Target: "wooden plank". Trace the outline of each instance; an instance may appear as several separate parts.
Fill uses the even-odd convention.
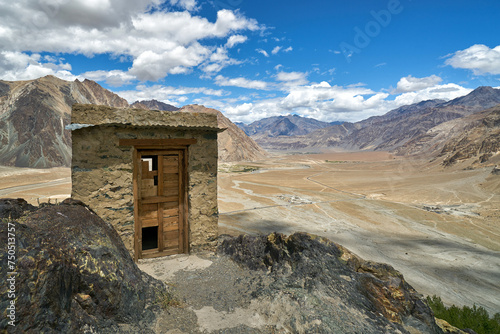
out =
[[[187,172],[188,168],[187,167],[187,149],[179,152],[179,218],[179,253],[187,253],[189,250],[189,243],[188,236],[189,232],[187,224],[188,211],[187,192],[187,187],[188,183]]]
[[[154,197],[142,198],[142,203],[146,204],[155,203],[172,202],[176,202],[178,201],[178,197],[176,196],[168,196],[170,197],[162,196],[152,196]]]
[[[152,250],[156,252],[150,252],[144,255],[143,258],[154,258],[167,256],[177,254],[179,253],[177,247],[173,247],[175,248],[167,248],[162,251],[163,252],[157,252],[156,250]]]
[[[158,242],[159,252],[163,251],[164,246],[163,229],[163,206],[160,204],[158,204],[158,211],[157,215],[158,221],[157,219],[158,225]],[[164,160],[162,156],[158,156],[158,184],[157,188],[159,196],[163,196],[164,191],[163,186],[164,186],[163,173],[164,166],[163,164]]]
[[[168,210],[176,209],[178,213],[178,201],[174,201],[176,202],[165,202],[161,204],[163,206],[164,212]],[[164,215],[165,217],[165,214]]]
[[[175,204],[176,208],[167,209],[166,210],[164,206],[163,215],[163,217],[166,218],[174,216],[178,216],[179,212],[178,207],[176,202]]]
[[[165,196],[169,197],[172,196],[177,196],[179,195],[179,191],[177,186],[176,188],[165,188],[162,195]]]
[[[132,155],[133,163],[133,187],[134,209],[134,261],[137,262],[141,255],[141,251],[142,245],[140,241],[142,237],[141,228],[141,223],[139,215],[139,193],[140,185],[139,187],[140,164],[138,163],[139,159],[139,154],[135,148]]]
[[[165,226],[173,223],[177,224],[179,219],[177,218],[179,217],[169,217],[167,218],[163,218],[163,222]]]
[[[178,234],[179,227],[178,223],[171,223],[173,224],[169,224],[165,226],[164,227],[164,233],[169,232],[176,231]]]
[[[178,162],[177,165],[169,165],[165,166],[165,168],[163,170],[165,174],[171,174],[169,173],[175,174],[173,173],[178,173]]]
[[[196,144],[197,139],[191,138],[189,139],[119,139],[119,146],[139,146],[148,147],[161,146],[165,147],[172,146],[186,146]]]
[[[179,178],[179,174],[177,171],[173,173],[164,173],[164,182],[175,182],[178,186]]]
[[[179,158],[178,155],[164,155],[163,162],[165,167],[166,166],[178,166],[178,162]]]
[[[159,226],[158,220],[157,218],[155,219],[141,219],[142,226],[143,228],[150,227]]]

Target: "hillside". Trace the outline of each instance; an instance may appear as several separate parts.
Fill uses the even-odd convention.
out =
[[[448,166],[461,162],[466,162],[470,165],[486,164],[491,165],[500,163],[500,105],[462,118],[443,123],[431,129],[425,133],[415,138],[397,149],[396,153],[400,155],[423,155],[432,157],[439,160],[443,165]]]

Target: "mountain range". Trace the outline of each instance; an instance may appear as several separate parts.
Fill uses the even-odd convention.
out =
[[[266,137],[289,136],[305,135],[316,130],[331,126],[337,124],[341,124],[344,122],[324,122],[311,118],[302,117],[297,115],[289,115],[285,116],[275,116],[255,121],[249,124],[239,123],[234,123],[244,130],[247,135],[259,138]]]
[[[70,123],[71,109],[74,103],[94,104],[105,105],[113,107],[164,110],[173,111],[179,108],[154,100],[136,102],[130,106],[127,101],[93,81],[87,80],[64,81],[53,76],[47,76],[35,80],[23,81],[0,81],[0,165],[22,167],[44,168],[71,165],[71,131],[64,128]],[[252,160],[264,157],[266,152],[261,148],[241,130],[228,119],[223,116],[220,112],[200,106],[194,106],[189,110],[194,109],[198,112],[217,112],[219,116],[219,126],[228,129],[218,136],[220,161],[229,161]]]
[[[486,110],[500,104],[500,89],[489,87],[479,87],[467,95],[449,101],[437,100],[431,100],[400,107],[380,116],[376,116],[354,123],[347,122],[326,127],[301,135],[289,135],[265,136],[261,131],[251,135],[263,148],[271,150],[319,150],[330,149],[355,151],[360,150],[378,150],[391,151],[400,155],[426,155],[434,157],[444,157],[454,151],[457,157],[442,163],[448,165],[456,161],[465,147],[461,148],[461,144],[465,144],[467,137],[470,153],[463,155],[469,158],[474,157],[480,161],[485,162],[496,153],[496,145],[500,140],[497,135],[500,126],[497,120],[497,109]],[[272,123],[271,119],[261,120],[258,124]],[[475,138],[469,135],[474,127]],[[281,133],[279,125],[274,133]],[[274,129],[266,129],[267,133],[272,133]],[[474,151],[471,147],[483,147]]]

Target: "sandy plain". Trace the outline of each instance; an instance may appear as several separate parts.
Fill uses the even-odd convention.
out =
[[[424,295],[439,295],[447,304],[484,306],[490,314],[500,312],[500,175],[493,175],[490,168],[467,170],[459,166],[452,169],[444,169],[438,164],[429,164],[427,160],[408,160],[383,152],[363,152],[359,153],[342,153],[275,155],[263,162],[231,164],[221,164],[219,170],[219,232],[228,234],[281,232],[287,234],[303,231],[324,236],[346,247],[364,259],[390,264],[402,273],[408,282]],[[0,167],[0,197],[21,197],[32,203],[61,200],[69,196],[71,191],[70,170],[66,168],[43,170]]]

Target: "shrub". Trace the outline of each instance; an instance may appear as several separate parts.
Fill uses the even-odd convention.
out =
[[[500,334],[500,313],[496,313],[491,319],[488,313],[483,307],[478,307],[474,304],[472,308],[467,306],[460,308],[454,305],[450,307],[445,307],[440,297],[435,296],[427,297],[427,301],[434,313],[435,317],[446,321],[457,328],[464,329],[466,328],[474,330],[477,334]]]

